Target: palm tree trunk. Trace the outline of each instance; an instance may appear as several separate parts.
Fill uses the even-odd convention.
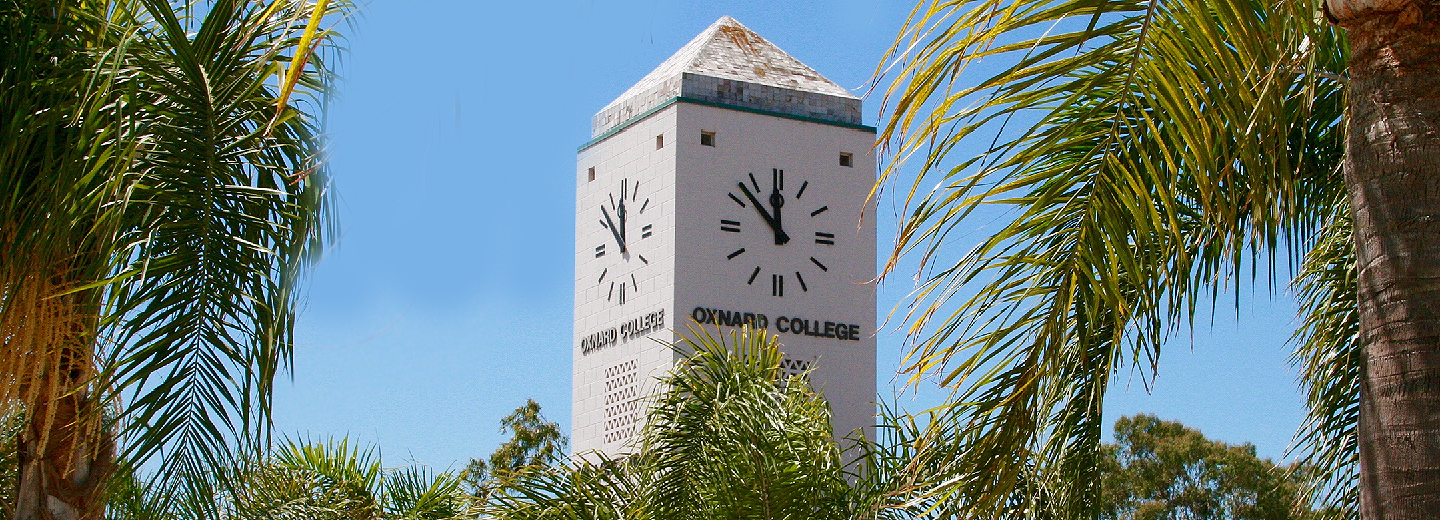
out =
[[[78,426],[87,414],[95,413],[93,400],[81,393],[60,397],[37,409],[24,430],[18,446],[20,469],[16,495],[15,520],[101,520],[104,516],[104,487],[113,467],[113,445],[100,430]],[[57,427],[44,432],[42,415],[51,412]]]
[[[1440,510],[1440,4],[1432,0],[1329,0],[1327,7],[1333,22],[1347,29],[1352,51],[1349,76],[1345,178],[1353,210],[1359,283],[1360,338],[1365,350],[1365,372],[1361,387],[1359,429],[1361,517],[1367,520],[1433,518]]]
[[[102,404],[88,391],[95,373],[93,355],[96,320],[85,303],[95,295],[89,291],[58,295],[46,289],[71,286],[63,283],[41,290],[52,295],[42,299],[32,312],[11,314],[7,318],[19,322],[8,329],[6,339],[17,343],[8,347],[34,353],[36,371],[26,376],[19,392],[25,402],[25,423],[17,443],[19,470],[14,497],[13,520],[101,520],[104,513],[105,487],[114,467],[114,444],[104,423]]]

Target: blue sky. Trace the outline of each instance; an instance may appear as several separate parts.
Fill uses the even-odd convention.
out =
[[[366,6],[350,37],[341,94],[330,112],[331,149],[343,235],[312,274],[298,328],[294,382],[280,384],[276,397],[276,429],[286,435],[305,437],[347,436],[382,448],[387,464],[423,463],[440,469],[461,467],[469,457],[486,457],[502,440],[498,420],[530,397],[569,431],[574,173],[576,147],[589,139],[589,117],[723,14],[730,15],[842,86],[860,95],[913,5],[878,0],[829,2],[733,1],[676,2],[644,1],[477,2],[472,0],[375,0]],[[1181,421],[1227,443],[1253,442],[1262,456],[1281,457],[1304,413],[1286,357],[1295,307],[1289,296],[1242,288],[1238,313],[1226,294],[1213,320],[1166,346],[1152,393],[1138,379],[1122,379],[1106,402],[1107,417],[1146,412]],[[886,398],[905,381],[894,376],[903,348],[895,319],[879,341],[879,385]],[[881,318],[911,291],[910,272],[900,272],[879,289]],[[883,256],[894,237],[893,199],[880,200],[879,249]],[[922,385],[899,398],[912,412],[937,404],[942,392]],[[878,123],[879,93],[865,98],[866,124]],[[963,252],[983,229],[977,228],[953,247]]]

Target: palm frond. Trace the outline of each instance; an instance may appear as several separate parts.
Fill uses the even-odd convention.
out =
[[[893,156],[881,180],[895,179],[908,158],[923,157],[886,273],[906,254],[918,254],[923,278],[906,317],[915,345],[905,362],[914,379],[933,374],[955,389],[956,421],[931,424],[968,430],[948,483],[936,490],[973,516],[1084,517],[1093,513],[1103,397],[1110,380],[1127,366],[1150,378],[1168,335],[1249,265],[1253,275],[1262,255],[1299,257],[1341,187],[1332,174],[1340,156],[1341,85],[1322,72],[1344,60],[1334,34],[1314,17],[1310,1],[1273,6],[1255,0],[1049,1],[936,2],[919,9],[894,47],[899,73],[885,100],[895,107],[880,137]],[[1015,219],[957,260],[948,250],[952,232],[984,204],[1008,208]],[[975,82],[962,73],[998,58],[1015,63]]]

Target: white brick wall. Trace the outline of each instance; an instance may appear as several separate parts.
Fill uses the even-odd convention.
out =
[[[776,332],[779,316],[859,324],[860,340],[851,341],[781,333],[788,357],[813,361],[812,380],[831,402],[838,436],[873,425],[875,386],[875,290],[868,282],[875,276],[875,230],[873,206],[861,221],[864,200],[875,178],[872,132],[680,102],[654,114],[580,152],[577,163],[576,280],[572,446],[576,454],[592,450],[619,451],[624,442],[605,442],[606,368],[634,361],[645,393],[654,393],[653,379],[671,367],[675,356],[661,340],[673,340],[669,330],[686,331],[696,306],[767,314],[769,331]],[[786,170],[783,217],[792,242],[780,247],[754,208],[737,206],[727,194],[743,198],[735,184],[754,171],[764,192],[755,195],[763,200],[769,195],[771,168]],[[621,179],[641,183],[636,202],[651,200],[643,215],[630,205],[629,234],[633,258],[623,262],[609,231],[599,225],[601,205],[620,190]],[[583,354],[580,348],[582,337],[663,308],[666,329]],[[637,294],[623,305],[606,300],[609,279],[636,273]],[[788,283],[783,298],[771,295],[770,274],[785,274]],[[741,221],[740,233],[719,231],[720,219]],[[834,233],[835,245],[815,244],[815,232]],[[700,145],[700,131],[715,132],[715,147]],[[853,154],[853,167],[838,166],[841,152]],[[644,224],[654,224],[651,238],[637,239]],[[745,281],[757,265],[763,270],[753,285]],[[808,291],[799,289],[793,273],[804,275]],[[606,243],[607,255],[595,259],[595,246]],[[725,256],[743,246],[747,251],[731,261]],[[665,146],[657,151],[654,137],[664,134]],[[596,283],[604,269],[610,269],[606,283]],[[644,255],[650,264],[640,267],[635,255]],[[810,261],[811,256],[828,267],[823,272]],[[595,181],[587,180],[590,167],[596,168]],[[808,180],[803,197],[793,197]],[[829,209],[810,217],[822,205]]]

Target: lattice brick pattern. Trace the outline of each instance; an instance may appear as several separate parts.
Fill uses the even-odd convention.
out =
[[[785,378],[795,377],[793,376],[801,375],[810,370],[811,364],[809,360],[785,358],[781,360],[780,368]]]
[[[614,443],[627,440],[633,435],[640,405],[637,366],[636,361],[631,360],[605,368],[605,443]]]

